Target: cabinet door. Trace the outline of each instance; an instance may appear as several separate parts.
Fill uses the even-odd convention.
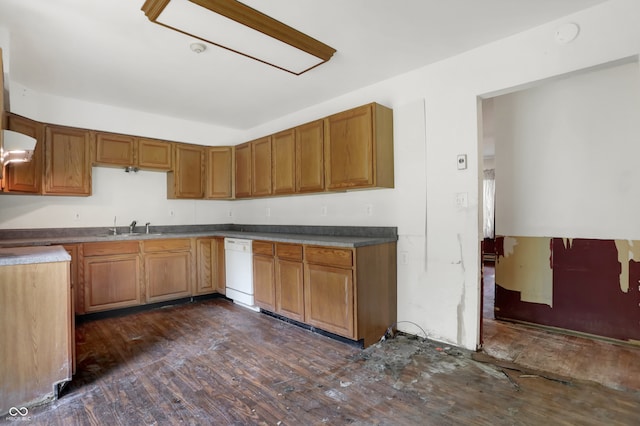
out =
[[[271,170],[272,164],[271,137],[267,137],[251,142],[251,175],[252,177],[251,196],[264,196],[272,194],[272,174]]]
[[[235,198],[241,198],[250,197],[251,195],[252,178],[251,173],[251,143],[246,143],[237,146],[234,148],[235,154]]]
[[[312,264],[306,264],[304,271],[305,323],[351,339],[355,339],[354,314],[354,301],[353,274],[352,270]]]
[[[274,263],[274,258],[269,256],[253,255],[253,262],[254,295],[255,305],[272,312],[275,312],[275,300]]]
[[[44,193],[63,195],[78,195],[87,196],[91,195],[91,188],[90,143],[91,139],[90,132],[86,130],[53,126],[45,126],[45,166]]]
[[[304,321],[304,315],[303,262],[298,262],[278,259],[275,272],[276,294],[276,313],[298,321]]]
[[[31,161],[26,163],[11,163],[6,166],[5,186],[4,190],[8,192],[37,193],[41,192],[42,183],[44,132],[42,124],[13,114],[8,114],[8,129],[17,132],[33,137],[37,140],[33,156]]]
[[[232,147],[214,147],[207,149],[207,170],[206,193],[206,198],[213,199],[228,199],[232,197]]]
[[[327,164],[326,170],[327,188],[332,189],[367,186],[372,186],[374,182],[374,174],[372,116],[371,104],[361,107],[333,115],[327,118],[327,131],[325,143],[325,153]]]
[[[96,139],[94,164],[108,166],[132,166],[134,163],[134,150],[135,138],[131,136],[98,132],[95,139]]]
[[[155,302],[191,296],[190,271],[191,256],[189,252],[165,253],[155,253],[145,254],[145,268],[146,302]]]
[[[217,247],[216,240],[211,238],[196,239],[197,273],[197,278],[195,294],[203,294],[212,293],[217,290]]]
[[[170,142],[140,138],[137,140],[136,163],[140,168],[146,169],[168,171],[172,169],[172,145]]]
[[[204,197],[204,179],[203,175],[204,167],[204,147],[195,145],[181,144],[175,144],[175,156],[174,171],[167,173],[168,191],[168,198],[182,198],[199,199]]]
[[[84,258],[84,282],[85,312],[93,312],[137,305],[141,303],[139,279],[140,264],[138,255],[124,254],[126,255],[115,255],[88,257]]]
[[[292,194],[295,190],[295,130],[291,129],[272,136],[272,168],[273,190],[273,194]]]
[[[302,193],[309,192],[318,192],[324,190],[324,126],[323,119],[297,127],[296,130],[296,139],[295,143],[296,151],[296,192]]]

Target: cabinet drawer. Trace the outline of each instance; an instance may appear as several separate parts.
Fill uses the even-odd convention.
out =
[[[331,247],[311,246],[305,246],[304,253],[304,258],[307,263],[322,264],[343,267],[353,267],[353,253],[352,249],[344,249]]]
[[[191,249],[191,244],[190,239],[164,239],[160,240],[147,240],[143,242],[143,247],[145,252],[175,251],[187,251]]]
[[[253,254],[264,255],[269,256],[273,256],[274,252],[273,246],[275,245],[271,242],[261,241],[253,241],[252,248]]]
[[[296,244],[280,243],[276,243],[276,254],[279,258],[297,261],[302,261],[303,256],[303,252],[302,245]]]
[[[83,256],[87,257],[103,255],[124,254],[133,254],[138,253],[139,249],[138,241],[120,241],[116,242],[103,242],[87,243],[83,244]]]

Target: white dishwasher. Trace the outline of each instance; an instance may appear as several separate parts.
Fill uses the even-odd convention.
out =
[[[259,312],[259,307],[254,306],[253,269],[252,246],[252,240],[232,238],[225,238],[225,267],[226,289],[226,296],[231,299],[237,304]]]

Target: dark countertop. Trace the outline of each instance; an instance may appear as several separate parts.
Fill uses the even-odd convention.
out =
[[[63,247],[59,246],[39,246],[37,247],[32,246],[28,247],[0,248],[0,266],[4,266],[30,264],[45,263],[71,261],[71,257]]]
[[[107,228],[67,228],[16,230],[0,230],[0,247],[38,246],[93,242],[182,238],[210,237],[214,236],[304,244],[343,247],[357,247],[380,244],[397,241],[397,227],[339,227],[305,226],[243,225],[194,225],[192,226],[174,226],[152,227],[149,234],[145,234],[143,229],[136,229],[136,233],[128,234],[128,228],[119,229],[119,235],[110,235]]]

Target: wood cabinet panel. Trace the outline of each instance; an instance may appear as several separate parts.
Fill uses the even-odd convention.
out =
[[[189,252],[161,252],[145,254],[144,258],[145,264],[145,278],[146,302],[156,302],[190,296],[191,294],[191,256]]]
[[[131,136],[101,132],[97,132],[95,138],[94,164],[108,166],[130,166],[135,164],[134,154],[135,148],[135,138]]]
[[[123,254],[119,255],[112,255],[89,257],[84,257],[83,262],[84,282],[85,312],[93,312],[139,305],[141,301],[139,276],[140,266],[140,257],[136,254]]]
[[[138,254],[139,250],[139,241],[112,241],[110,242],[101,242],[87,243],[83,244],[83,256],[88,257],[104,255],[131,254]]]
[[[91,194],[91,168],[90,164],[91,142],[90,132],[86,130],[56,126],[45,126],[45,144],[44,148],[45,162],[44,193],[62,195],[82,195],[87,196]]]
[[[303,247],[301,244],[281,243],[276,243],[276,256],[281,259],[285,259],[297,261],[302,261],[303,257]]]
[[[199,295],[212,293],[216,292],[224,294],[225,285],[224,280],[224,239],[218,238],[198,238],[196,241],[196,254],[197,280],[194,294]],[[222,253],[218,252],[222,249]],[[222,239],[222,244],[219,243]]]
[[[217,237],[214,239],[216,247],[217,264],[216,271],[215,270],[217,276],[216,281],[216,291],[221,294],[225,294],[226,290],[226,281],[225,260],[224,237]]]
[[[199,199],[204,198],[204,169],[205,163],[204,150],[203,146],[176,143],[174,146],[174,167],[173,171],[167,173],[167,182],[168,198]]]
[[[272,194],[272,161],[271,136],[251,141],[251,196],[267,196]]]
[[[273,193],[282,195],[294,193],[296,188],[296,158],[295,135],[295,129],[291,129],[276,134],[272,136],[272,167]]]
[[[275,264],[273,256],[257,255],[254,252],[253,261],[254,297],[255,304],[264,309],[274,312],[275,310],[275,282],[274,280]]]
[[[168,239],[146,240],[143,243],[143,248],[146,253],[150,252],[173,251],[189,251],[191,248],[191,243],[190,239],[185,238],[181,239]]]
[[[213,199],[228,199],[233,197],[233,175],[232,171],[233,161],[233,151],[232,147],[213,147],[207,149],[207,168],[206,191],[206,198]]]
[[[303,277],[304,279],[303,264],[301,261],[291,261],[278,258],[276,263],[275,276],[275,284],[276,304],[275,309],[277,313],[292,319],[299,321],[304,321],[304,292]]]
[[[351,267],[353,264],[353,249],[345,249],[332,247],[316,246],[305,246],[304,253],[305,261],[312,263],[344,267]]]
[[[272,242],[263,241],[255,240],[252,244],[252,251],[254,255],[260,255],[273,256],[274,252],[274,243]]]
[[[83,303],[81,303],[81,298],[83,293],[81,290],[82,287],[78,281],[79,277],[79,256],[80,244],[68,244],[63,246],[71,258],[69,266],[70,272],[69,276],[71,300],[70,304],[71,316],[71,335],[75,337],[75,317],[76,313],[84,313]],[[76,353],[75,338],[70,343],[70,352],[72,355],[72,374],[75,374],[76,370]]]
[[[154,170],[167,171],[172,170],[172,145],[170,142],[143,138],[139,138],[137,141],[136,164],[141,168]]]
[[[349,338],[355,339],[354,300],[353,270],[312,264],[305,264],[304,274],[305,319],[306,323]]]
[[[36,121],[31,120],[12,114],[8,114],[8,129],[20,133],[33,137],[37,140],[33,156],[30,162],[24,163],[11,163],[6,166],[5,170],[4,191],[8,192],[31,193],[36,194],[41,193],[42,189],[44,154],[44,126]]]
[[[303,193],[324,191],[324,124],[323,120],[318,120],[313,122],[297,127],[295,144],[296,154],[296,192]]]
[[[72,356],[71,349],[74,344],[71,319],[69,273],[68,262],[55,262],[51,263],[0,266],[0,413],[7,413],[11,407],[29,406],[53,398],[56,385],[71,380],[72,372]],[[32,420],[28,417],[3,415],[3,423],[12,423],[11,420]]]
[[[393,187],[393,143],[392,110],[377,104],[369,104],[327,117],[325,121],[325,176],[327,189],[341,189],[375,187]]]
[[[243,143],[245,144],[238,145],[234,147],[235,163],[235,198],[245,198],[251,196],[252,179],[251,170],[251,143]]]

